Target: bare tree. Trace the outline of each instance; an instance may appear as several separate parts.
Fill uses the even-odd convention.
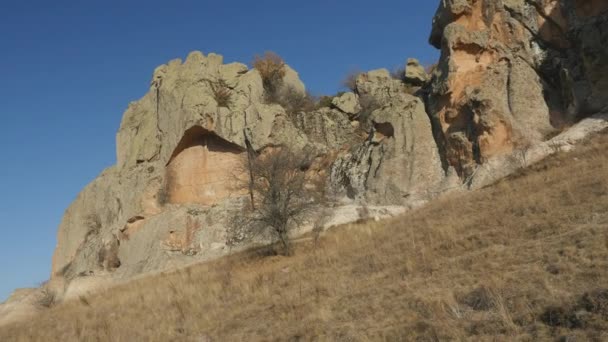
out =
[[[249,191],[253,202],[249,210],[245,210],[242,215],[235,217],[229,229],[228,240],[228,245],[233,245],[249,237],[261,234],[269,234],[275,242],[279,242],[285,255],[291,255],[291,247],[289,239],[289,231],[301,225],[304,217],[323,197],[320,180],[307,178],[306,173],[312,162],[310,157],[303,152],[295,153],[284,147],[271,149],[259,155],[244,161],[243,166],[244,170],[250,177],[245,181],[241,181],[240,187]]]

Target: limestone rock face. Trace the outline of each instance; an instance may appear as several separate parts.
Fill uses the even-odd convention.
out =
[[[166,164],[170,161],[185,132],[192,127],[199,127],[229,143],[244,147],[247,134],[256,149],[271,143],[283,143],[296,144],[301,147],[307,144],[304,137],[300,137],[289,127],[285,127],[288,131],[277,136],[275,126],[285,126],[285,112],[280,106],[262,104],[263,88],[261,77],[255,69],[248,70],[244,64],[235,63],[224,65],[222,56],[211,54],[205,56],[199,52],[192,52],[183,64],[179,59],[159,67],[155,70],[150,91],[140,100],[130,105],[123,118],[117,137],[117,156],[119,169],[131,168],[138,163],[156,161]],[[294,71],[287,67],[285,83],[303,89],[303,85]],[[219,106],[214,97],[214,92],[218,87],[229,94],[230,98],[227,106]]]
[[[608,103],[608,2],[597,0],[441,0],[433,25],[430,42],[441,50],[441,59],[430,76],[415,58],[408,60],[404,80],[395,80],[386,69],[373,70],[357,76],[354,90],[333,99],[331,108],[319,108],[306,112],[287,113],[280,105],[264,103],[264,86],[259,72],[240,63],[224,64],[222,55],[193,52],[183,61],[176,59],[155,69],[148,93],[128,106],[116,137],[117,162],[85,187],[66,211],[58,231],[49,287],[68,298],[136,276],[226,255],[226,227],[243,206],[246,196],[235,184],[248,151],[283,146],[312,153],[315,157],[308,169],[311,177],[328,178],[328,193],[348,203],[334,206],[326,224],[340,224],[370,217],[360,214],[361,205],[372,209],[372,217],[386,217],[420,205],[448,190],[483,187],[523,166],[516,156],[525,156],[523,163],[540,160],[557,148],[566,149],[589,134],[606,128]],[[29,314],[39,291],[0,307],[0,322],[8,309],[22,316]],[[307,91],[296,71],[286,65],[283,88],[303,94]],[[584,117],[573,128],[544,143],[548,136]],[[298,233],[313,229],[309,222]],[[414,88],[423,99],[408,93]]]
[[[234,185],[248,145],[255,150],[261,150],[269,146],[284,145],[296,150],[307,150],[319,154],[328,153],[356,138],[346,115],[335,110],[313,117],[302,117],[296,124],[280,105],[263,103],[264,88],[258,71],[239,63],[224,64],[221,55],[192,52],[185,61],[174,60],[157,68],[154,72],[150,88],[143,98],[130,104],[123,117],[117,136],[117,164],[109,168],[83,190],[67,210],[58,231],[58,243],[53,259],[53,277],[71,280],[92,274],[110,272],[119,276],[129,276],[187,262],[194,256],[203,259],[226,252],[221,247],[225,240],[225,221],[243,194]],[[284,84],[300,92],[305,92],[305,87],[294,70],[286,66]]]
[[[436,128],[436,136],[447,162],[463,176],[471,175],[476,166],[495,156],[508,153],[515,148],[544,140],[547,135],[576,119],[576,115],[596,112],[606,105],[606,98],[598,95],[606,90],[605,81],[597,72],[606,68],[606,44],[607,20],[605,14],[606,2],[539,0],[449,0],[441,2],[434,19],[430,42],[441,50],[441,58],[428,91],[427,108]]]
[[[431,124],[423,103],[420,99],[406,93],[406,87],[401,81],[392,79],[386,69],[381,69],[362,74],[357,78],[357,90],[362,98],[371,98],[370,102],[376,105],[369,118],[369,129],[366,140],[352,147],[349,152],[340,156],[332,166],[331,175],[331,185],[335,192],[343,194],[352,199],[377,204],[413,204],[424,200],[429,190],[438,188],[444,179],[444,173],[436,143],[433,138]]]
[[[443,179],[443,172],[428,117],[420,100],[408,94],[405,84],[391,78],[387,70],[375,70],[362,75],[357,81],[357,93],[347,93],[337,100],[336,108],[320,108],[313,111],[287,114],[280,105],[263,103],[264,89],[258,72],[238,63],[224,64],[221,55],[192,52],[184,62],[174,60],[155,69],[148,94],[128,106],[117,135],[117,164],[109,168],[83,190],[67,210],[58,231],[58,243],[53,260],[53,283],[89,287],[83,277],[94,276],[122,279],[226,254],[226,225],[242,206],[246,194],[234,184],[241,173],[247,147],[259,151],[279,145],[310,152],[316,155],[310,169],[311,175],[325,178],[331,168],[333,182],[330,186],[337,194],[346,193],[351,199],[380,204],[400,204],[418,196]],[[300,92],[306,91],[294,70],[287,68],[283,84]],[[353,121],[364,109],[359,102],[360,96],[372,99],[373,106],[363,122]]]
[[[295,120],[296,127],[307,136],[309,140],[323,146],[329,151],[335,151],[340,150],[362,140],[353,126],[347,114],[339,110],[326,108],[322,108],[309,112],[302,112],[297,114]]]

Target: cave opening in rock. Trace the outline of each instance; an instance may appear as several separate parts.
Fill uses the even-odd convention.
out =
[[[176,148],[166,167],[166,178],[165,187],[168,203],[178,204],[195,203],[205,205],[212,205],[235,194],[238,190],[235,183],[237,177],[235,173],[241,168],[244,149],[199,126],[195,126],[187,130]]]
[[[393,125],[389,122],[377,123],[374,122],[374,127],[376,131],[386,137],[390,138],[394,137],[394,129]]]

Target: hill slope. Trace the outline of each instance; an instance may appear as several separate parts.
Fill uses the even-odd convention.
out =
[[[0,341],[134,340],[253,341],[259,340],[296,341],[319,340],[352,341],[381,340],[553,340],[570,337],[585,340],[608,340],[608,155],[608,136],[605,132],[582,144],[573,152],[556,155],[490,187],[471,193],[449,196],[396,219],[340,227],[325,234],[315,243],[314,239],[304,240],[297,245],[295,257],[264,256],[264,250],[245,253],[173,273],[141,279],[97,295],[63,303],[43,312],[32,320],[0,329]]]

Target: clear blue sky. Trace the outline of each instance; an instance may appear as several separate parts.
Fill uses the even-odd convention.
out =
[[[434,62],[439,55],[427,42],[433,15],[439,0],[341,1],[324,0],[278,1],[168,1],[102,1],[58,0],[54,1],[0,0],[0,126],[3,130],[0,134],[0,301],[7,297],[14,288],[34,286],[48,278],[58,225],[65,210],[80,190],[104,169],[115,163],[115,134],[128,103],[141,97],[147,90],[154,68],[174,58],[184,58],[192,50],[221,53],[227,61],[250,62],[253,55],[269,50],[275,51],[297,70],[309,89],[316,94],[336,93],[345,74],[354,69],[393,68],[403,64],[407,57],[417,57],[424,63]]]

